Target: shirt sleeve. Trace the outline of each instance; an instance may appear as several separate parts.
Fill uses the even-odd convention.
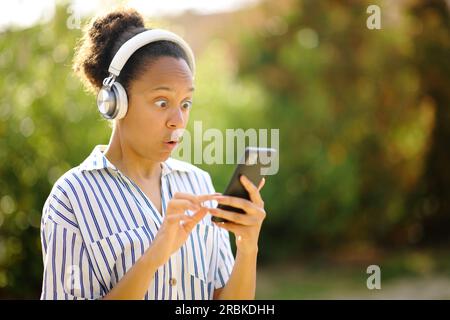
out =
[[[234,266],[234,257],[231,248],[229,236],[229,232],[225,229],[219,228],[218,245],[218,261],[216,270],[215,275],[214,285],[215,289],[221,288],[225,286],[230,276]]]
[[[217,256],[217,263],[216,268],[214,272],[214,288],[217,289],[224,287],[228,281],[234,266],[234,262],[235,262],[230,242],[229,232],[222,228],[218,227],[214,225],[215,228],[217,228],[218,235],[216,244],[218,253]],[[207,187],[208,193],[214,193],[215,191],[211,178],[209,173],[205,172],[205,183]],[[214,207],[216,207],[218,203],[215,203]],[[213,205],[211,201],[211,207]]]
[[[73,211],[68,198],[61,190],[54,189],[47,200],[44,206],[41,224],[41,239],[44,269],[41,298],[43,300],[65,300],[88,299],[97,299],[103,296],[105,291],[96,277],[90,260]]]

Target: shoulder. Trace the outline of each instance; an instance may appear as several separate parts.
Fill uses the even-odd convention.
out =
[[[80,165],[67,171],[61,176],[57,180],[54,184],[51,191],[50,195],[64,195],[66,196],[72,193],[74,189],[76,184],[84,178],[84,172],[80,169]]]
[[[74,210],[72,205],[71,196],[73,192],[71,186],[74,180],[74,174],[79,174],[79,169],[75,167],[63,174],[54,184],[45,202],[43,209],[42,223],[45,224],[48,220],[58,225],[63,226],[69,229],[78,229],[78,224],[75,217]]]

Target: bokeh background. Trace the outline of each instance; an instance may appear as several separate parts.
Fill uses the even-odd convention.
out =
[[[237,5],[223,10],[202,10],[201,5],[189,10],[164,10],[142,11],[151,27],[167,28],[184,36],[192,46],[197,57],[198,70],[190,128],[194,120],[203,120],[203,128],[280,129],[280,171],[269,178],[262,192],[268,214],[261,234],[257,294],[259,299],[424,298],[450,298],[450,105],[450,2],[445,0],[347,0],[287,0],[233,1]],[[127,4],[141,10],[142,1],[65,1],[48,5],[38,20],[24,25],[8,23],[1,26],[0,37],[0,298],[39,299],[42,277],[42,261],[39,230],[42,207],[55,180],[67,170],[79,164],[97,144],[107,144],[111,130],[98,114],[94,97],[85,92],[71,70],[73,50],[87,20],[102,9],[118,4]],[[217,191],[223,190],[233,170],[233,165],[199,165],[211,174]],[[0,18],[33,14],[33,1],[10,1],[2,5]],[[381,30],[370,30],[366,27],[367,7],[372,4],[381,7]],[[381,290],[368,290],[366,268],[373,264],[381,267]]]

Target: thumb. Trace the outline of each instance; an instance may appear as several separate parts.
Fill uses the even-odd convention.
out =
[[[195,225],[199,223],[205,216],[208,212],[208,208],[205,207],[201,207],[201,209],[197,211],[190,217],[192,219],[185,223],[186,228],[190,231],[195,227]]]

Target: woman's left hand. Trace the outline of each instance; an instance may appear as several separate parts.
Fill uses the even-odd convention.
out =
[[[208,211],[214,216],[226,219],[229,222],[214,222],[216,225],[234,233],[236,238],[236,244],[238,252],[245,253],[257,253],[258,249],[258,239],[262,223],[266,216],[264,208],[264,202],[261,197],[260,192],[265,183],[264,177],[257,188],[246,176],[242,175],[240,181],[249,194],[250,200],[229,196],[218,196],[214,198],[218,203],[241,209],[246,213],[241,213],[215,208],[208,208]]]

